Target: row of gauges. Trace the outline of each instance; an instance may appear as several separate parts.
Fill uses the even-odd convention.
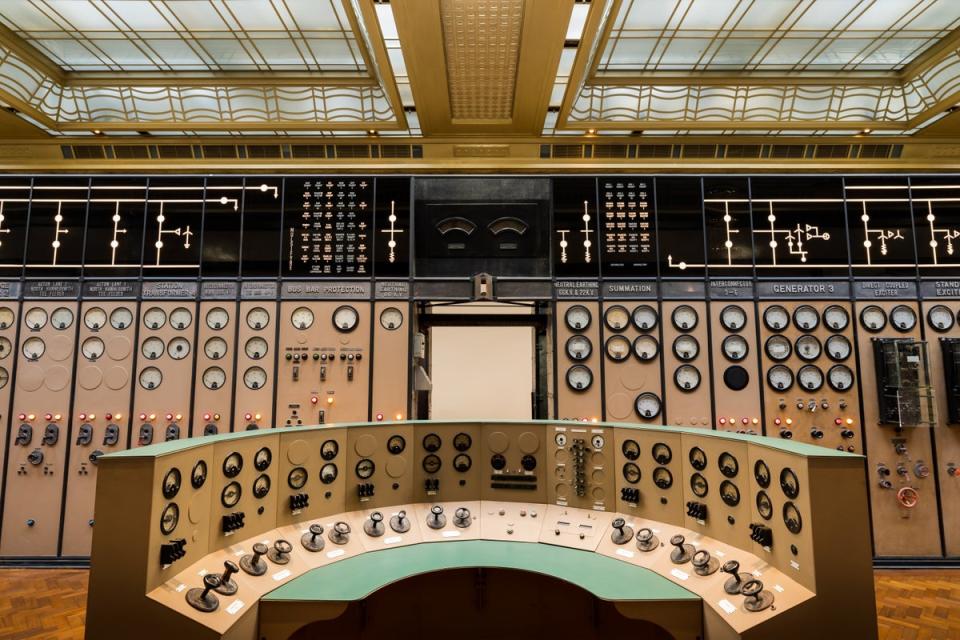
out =
[[[242,454],[238,452],[231,452],[224,460],[222,467],[223,476],[233,481],[224,486],[221,492],[221,504],[226,508],[232,508],[239,502],[243,492],[242,486],[239,481],[233,480],[242,472],[244,461]],[[253,457],[253,466],[260,474],[254,480],[252,487],[252,492],[255,498],[262,499],[269,493],[271,486],[271,478],[264,473],[270,466],[272,462],[272,451],[267,447],[263,447],[256,451]]]
[[[609,306],[604,313],[604,325],[613,332],[623,332],[631,323],[640,332],[648,332],[657,327],[659,317],[657,312],[651,305],[641,304],[630,311],[622,305]],[[699,321],[699,316],[696,310],[688,305],[680,305],[674,309],[671,315],[671,322],[677,330],[686,332],[694,330]],[[567,311],[564,319],[567,326],[571,331],[578,332],[586,330],[592,322],[592,316],[589,310],[581,305],[573,305]],[[720,319],[724,327],[733,332],[739,331],[745,326],[747,318],[744,310],[736,305],[730,305],[722,309]]]
[[[789,468],[784,468],[781,472],[779,477],[781,490],[788,500],[784,505],[782,511],[782,519],[787,530],[794,534],[798,534],[802,529],[802,518],[799,510],[793,501],[798,498],[800,491],[800,482],[795,472]],[[762,460],[758,460],[754,466],[754,477],[761,490],[757,492],[756,501],[757,511],[762,518],[768,521],[772,518],[774,511],[773,502],[766,490],[771,485],[771,473],[767,464]]]
[[[422,469],[428,474],[437,474],[442,466],[442,460],[436,453],[442,447],[442,440],[438,434],[430,433],[423,437],[422,445],[427,454],[422,461]],[[472,460],[466,452],[472,445],[472,438],[469,434],[461,432],[455,435],[452,442],[453,447],[458,453],[452,461],[453,468],[458,472],[465,473],[472,467]]]
[[[338,331],[345,332],[353,331],[359,323],[359,312],[351,305],[341,305],[335,309],[332,315],[332,324]],[[307,307],[297,307],[291,314],[291,324],[296,328],[302,330],[309,329],[315,322],[315,313]],[[403,323],[403,314],[398,308],[390,307],[383,310],[380,315],[380,325],[387,330],[392,331],[400,328]]]
[[[339,445],[337,441],[331,439],[323,442],[320,448],[320,455],[325,464],[320,468],[319,477],[321,483],[327,485],[333,483],[337,478],[339,474],[338,468],[336,464],[332,462],[337,456],[339,452]],[[306,485],[309,479],[309,472],[303,467],[295,467],[288,474],[287,479],[287,483],[290,488],[294,490],[300,490]]]
[[[846,392],[852,387],[854,380],[854,373],[848,366],[841,364],[834,365],[825,374],[817,365],[803,365],[796,374],[796,382],[804,391],[813,392],[819,390],[823,385],[825,381],[831,389],[837,392]],[[787,365],[777,364],[768,369],[766,379],[770,387],[777,391],[787,391],[793,386],[795,379],[793,371]]]
[[[607,357],[614,361],[621,362],[627,360],[632,353],[640,360],[645,362],[654,360],[660,351],[660,345],[656,338],[648,334],[642,334],[638,336],[631,342],[626,336],[617,334],[608,338],[603,346]],[[675,339],[672,345],[672,349],[675,356],[682,361],[693,361],[699,353],[700,347],[698,340],[692,335],[682,334]],[[591,356],[593,349],[592,343],[586,335],[576,334],[567,339],[566,351],[571,360],[578,361],[585,361]]]
[[[213,366],[204,370],[201,377],[202,385],[211,390],[222,389],[227,380],[226,372],[221,367]],[[242,377],[245,386],[253,391],[263,388],[267,382],[268,374],[262,367],[254,366],[246,369]],[[159,368],[151,366],[143,369],[138,377],[139,383],[144,389],[151,390],[159,388],[163,380],[163,373]]]
[[[161,490],[163,497],[167,500],[171,500],[178,495],[182,484],[182,474],[178,468],[174,467],[167,471],[162,481]],[[160,519],[160,528],[162,535],[171,535],[179,523],[180,509],[176,502],[171,502],[163,508]],[[207,463],[201,459],[194,466],[191,472],[191,486],[195,489],[201,488],[205,483],[207,476]]]
[[[731,480],[739,474],[739,463],[734,455],[723,451],[718,457],[717,464],[721,473],[726,479],[722,481],[719,488],[721,500],[729,506],[733,507],[739,504],[741,497],[739,489]],[[705,498],[709,492],[709,484],[706,478],[701,472],[705,470],[708,465],[707,454],[699,447],[693,447],[689,452],[688,457],[690,464],[696,471],[691,475],[690,482],[691,491],[699,498]]]
[[[657,487],[663,490],[669,489],[673,483],[673,475],[665,465],[670,463],[672,459],[672,451],[666,443],[655,443],[651,450],[652,458],[657,464],[652,473],[652,480]],[[631,484],[636,484],[641,478],[641,470],[637,462],[641,456],[641,448],[635,440],[629,439],[622,442],[621,451],[627,460],[622,469],[622,474],[625,481]]]
[[[148,360],[157,360],[166,352],[172,359],[179,360],[188,356],[190,352],[190,344],[187,339],[180,337],[174,338],[167,345],[160,337],[148,337],[141,345],[141,353]],[[256,360],[263,358],[268,353],[268,342],[263,338],[255,336],[248,339],[244,346],[244,351],[249,358]],[[219,360],[225,356],[228,349],[227,342],[219,337],[211,337],[204,343],[204,354],[212,360]],[[96,337],[90,337],[83,343],[82,350],[85,356],[93,360],[103,354],[103,341]],[[92,348],[88,354],[86,347],[88,343],[95,345],[99,344],[99,348]]]

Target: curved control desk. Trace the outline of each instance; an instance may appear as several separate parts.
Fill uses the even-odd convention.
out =
[[[342,616],[349,603],[410,584],[403,597],[431,590],[427,577],[443,569],[453,599],[456,572],[478,567],[505,572],[479,591],[505,603],[541,589],[528,576],[545,575],[613,606],[621,616],[659,626],[678,638],[805,638],[827,630],[836,637],[876,638],[876,630],[863,457],[796,443],[716,431],[555,421],[526,422],[403,422],[274,429],[171,442],[105,456],[100,464],[87,622],[89,639],[134,634],[142,638],[295,638],[312,624]],[[577,610],[576,594],[558,589],[554,609],[560,617]]]

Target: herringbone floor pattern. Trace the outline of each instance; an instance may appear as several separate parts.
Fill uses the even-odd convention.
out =
[[[87,570],[42,570],[0,569],[0,640],[82,640],[87,582]],[[880,640],[960,640],[960,570],[926,570],[892,571],[876,571],[876,587]]]

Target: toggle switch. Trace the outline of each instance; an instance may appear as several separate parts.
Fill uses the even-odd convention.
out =
[[[46,425],[42,441],[43,444],[49,446],[53,446],[58,443],[60,430],[58,425],[50,423]]]
[[[76,441],[76,445],[81,446],[87,446],[92,442],[93,432],[93,428],[91,424],[86,423],[80,425]]]

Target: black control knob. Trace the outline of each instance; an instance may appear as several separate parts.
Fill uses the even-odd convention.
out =
[[[383,514],[377,511],[370,514],[369,518],[364,522],[364,532],[371,537],[378,537],[382,536],[385,530],[383,523]]]
[[[814,427],[810,429],[810,434],[813,439],[822,439],[824,436],[824,432],[820,428]]]
[[[410,530],[410,522],[405,511],[401,510],[391,518],[390,523],[391,529],[397,533],[405,533]]]
[[[443,512],[443,507],[440,505],[436,505],[430,508],[430,514],[427,519],[427,525],[432,529],[442,529],[446,523],[446,517]]]
[[[28,454],[27,459],[30,464],[36,466],[42,464],[44,457],[43,452],[39,449],[35,449]]]
[[[739,573],[740,565],[738,561],[731,560],[724,563],[721,568],[721,571],[731,576],[724,584],[724,589],[727,594],[731,595],[735,595],[739,594],[744,583],[752,578],[749,574],[743,573]]]
[[[31,443],[33,434],[32,426],[25,423],[20,425],[19,424],[17,436],[15,441],[17,445],[23,446],[27,446]]]
[[[852,430],[845,428],[841,430],[841,437],[845,439],[849,439],[853,438],[855,434]]]
[[[257,543],[252,546],[253,554],[247,554],[241,557],[240,566],[243,571],[254,576],[260,576],[266,573],[267,567],[266,562],[263,561],[262,556],[268,554],[268,549],[265,543]]]
[[[309,526],[308,532],[303,534],[301,538],[301,543],[304,548],[312,552],[319,552],[324,548],[325,542],[322,536],[324,529],[322,525],[314,523]]]
[[[615,544],[620,545],[627,543],[633,538],[634,533],[632,528],[626,525],[624,518],[618,517],[612,521],[611,525],[613,529],[611,533],[611,539]]]
[[[222,595],[232,595],[236,593],[238,589],[237,583],[232,580],[232,576],[239,572],[239,567],[233,561],[227,560],[224,563],[224,572],[219,576],[220,584],[213,590]]]
[[[645,527],[638,530],[636,534],[637,540],[637,548],[642,551],[647,552],[651,551],[659,547],[660,543],[658,538],[650,528]]]
[[[774,598],[771,592],[764,590],[764,585],[760,580],[754,579],[749,579],[742,585],[740,593],[745,596],[744,607],[747,611],[758,612],[767,609],[773,604]]]
[[[792,439],[793,435],[792,431],[786,429],[782,429],[779,433],[780,437],[786,439]]]
[[[671,561],[675,564],[683,564],[690,561],[694,552],[694,546],[685,543],[685,536],[678,534],[670,538],[670,544],[675,547],[671,552]]]
[[[703,550],[698,550],[693,556],[691,563],[694,567],[695,574],[702,576],[707,576],[716,572],[719,567],[719,562],[709,551]]]
[[[468,528],[472,522],[471,512],[466,507],[460,507],[455,511],[454,518],[454,525],[459,528]]]
[[[187,602],[194,608],[200,611],[209,613],[214,611],[218,608],[219,600],[215,594],[210,592],[220,586],[220,577],[216,574],[208,574],[203,577],[204,588],[194,588],[187,591],[186,598]]]
[[[99,461],[99,458],[103,456],[104,452],[100,450],[95,450],[88,455],[88,459],[93,465],[97,465]]]
[[[269,550],[268,555],[269,559],[276,564],[284,565],[290,562],[290,554],[293,548],[290,542],[283,539],[278,539],[275,542],[273,547]]]
[[[346,522],[340,521],[335,523],[332,530],[330,531],[329,536],[332,543],[339,545],[345,545],[349,540],[349,536],[351,529],[349,525]]]

